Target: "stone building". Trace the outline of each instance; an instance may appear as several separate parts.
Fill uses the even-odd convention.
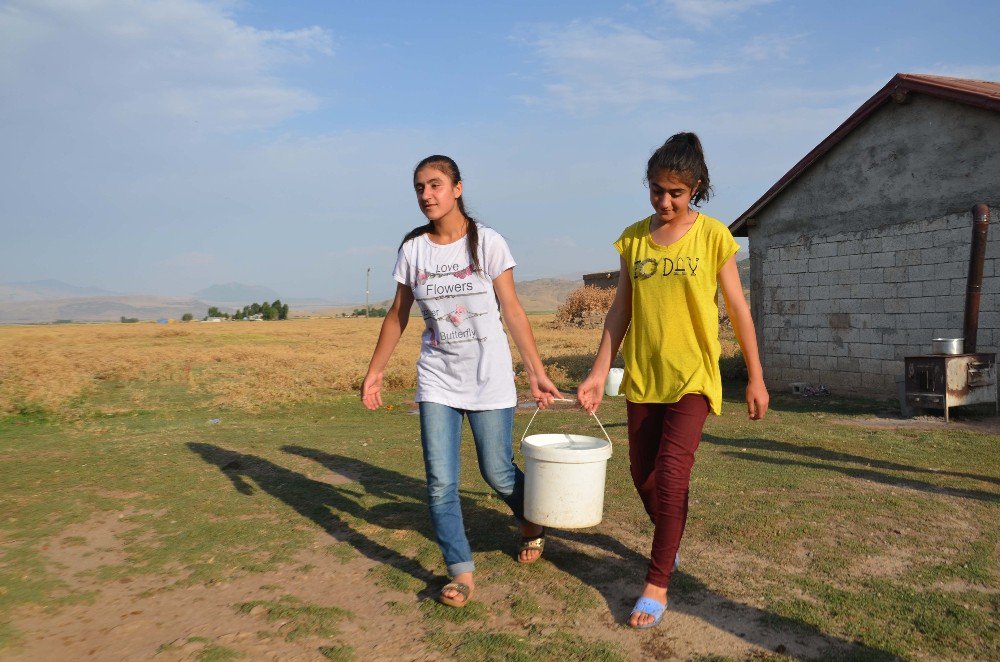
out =
[[[787,173],[729,227],[735,235],[749,237],[751,304],[767,378],[778,389],[796,381],[825,383],[842,392],[895,395],[894,378],[903,372],[903,357],[929,353],[933,337],[961,337],[974,203],[987,203],[995,220],[1000,209],[1000,83],[899,73]],[[997,352],[1000,340],[1000,228],[994,220],[988,239],[979,322],[978,351]]]
[[[607,271],[584,274],[582,278],[585,286],[596,287],[602,289],[616,288],[619,277],[619,270]]]

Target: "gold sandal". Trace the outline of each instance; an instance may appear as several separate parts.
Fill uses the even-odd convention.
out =
[[[538,536],[534,537],[528,537],[522,536],[520,546],[517,557],[518,562],[524,564],[534,563],[541,558],[545,543],[545,531],[543,527],[542,533]],[[521,553],[527,551],[532,551],[536,550],[540,553],[533,558],[526,560],[522,560]]]
[[[451,582],[442,587],[438,597],[440,602],[451,607],[460,608],[464,607],[470,599],[472,590],[467,584],[460,582]],[[459,600],[454,597],[447,597],[444,593],[449,590],[453,590],[459,593],[463,599]]]

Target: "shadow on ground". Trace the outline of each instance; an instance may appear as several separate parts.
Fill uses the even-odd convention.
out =
[[[757,462],[781,466],[795,466],[839,473],[853,478],[935,494],[946,495],[988,502],[1000,502],[1000,492],[942,486],[916,478],[899,476],[888,472],[924,474],[962,478],[1000,485],[1000,478],[976,474],[944,470],[934,470],[893,462],[873,459],[858,455],[768,439],[753,438],[731,439],[704,433],[702,442],[741,450],[735,451],[726,451],[722,453],[737,460]],[[776,457],[751,451],[763,451],[788,454],[793,457]]]
[[[417,514],[411,495],[405,500],[409,503],[399,503],[407,488],[405,481],[416,482],[399,474],[394,474],[404,487],[403,493],[387,484],[383,486],[377,481],[366,483],[351,482],[341,485],[334,485],[313,479],[257,456],[245,454],[208,444],[189,442],[188,447],[210,464],[216,465],[241,494],[250,495],[259,489],[289,505],[304,517],[312,521],[337,541],[345,541],[369,559],[395,567],[429,586],[437,578],[417,561],[407,557],[356,531],[347,516],[386,528],[400,528],[395,522],[402,516],[409,523],[421,523],[427,519],[423,507]],[[343,476],[357,477],[367,465],[356,463],[348,467],[345,463],[334,471]],[[367,494],[373,494],[389,501],[374,508],[363,507],[360,500]],[[430,535],[429,524],[416,530],[426,536]]]
[[[300,446],[284,446],[282,451],[313,460],[338,476],[349,476],[355,481],[338,485],[318,481],[254,455],[243,454],[207,444],[189,443],[189,448],[225,474],[241,494],[252,494],[255,486],[286,503],[336,539],[346,541],[366,557],[405,572],[424,584],[421,596],[429,599],[444,580],[422,566],[418,561],[401,554],[360,533],[351,526],[351,518],[384,528],[414,530],[429,540],[434,540],[424,502],[426,491],[425,481],[352,458]],[[715,593],[693,575],[678,570],[672,582],[672,611],[688,614],[761,647],[773,649],[783,641],[793,641],[817,654],[878,660],[897,659],[886,651],[829,636],[808,624],[727,599]],[[599,592],[617,623],[626,621],[648,562],[645,556],[608,534],[584,531],[549,531],[544,560]],[[470,540],[477,552],[499,550],[513,555],[515,531],[511,516],[478,505],[463,492],[463,510]],[[363,497],[373,497],[381,503],[370,508],[362,505]]]

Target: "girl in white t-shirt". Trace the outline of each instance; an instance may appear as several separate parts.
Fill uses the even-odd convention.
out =
[[[518,519],[522,538],[517,561],[530,564],[540,557],[544,544],[544,528],[523,519],[524,475],[513,461],[512,431],[516,399],[511,353],[502,322],[506,323],[522,358],[532,395],[542,409],[561,395],[544,371],[528,320],[515,291],[513,275],[514,260],[502,235],[470,218],[462,200],[463,185],[457,164],[450,157],[435,155],[423,159],[414,169],[414,186],[419,206],[429,222],[409,232],[401,243],[394,272],[397,288],[394,300],[385,319],[360,393],[364,405],[371,410],[380,408],[383,371],[406,325],[413,302],[417,303],[425,323],[417,369],[417,393],[431,520],[452,581],[441,589],[439,601],[455,607],[465,606],[474,591],[472,553],[464,528],[458,490],[462,417],[467,417],[474,436],[481,474]]]

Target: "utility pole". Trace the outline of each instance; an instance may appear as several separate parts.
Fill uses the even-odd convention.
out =
[[[366,271],[366,318],[370,317],[370,306],[369,302],[370,284],[370,277],[371,267],[368,267]]]

